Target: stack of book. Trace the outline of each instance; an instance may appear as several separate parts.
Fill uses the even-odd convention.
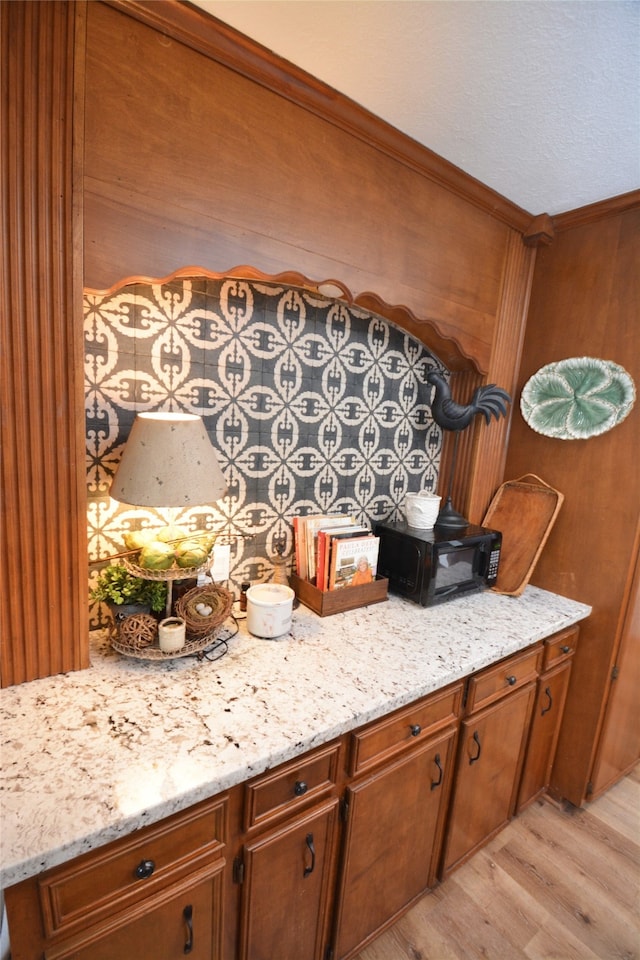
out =
[[[353,516],[320,514],[294,518],[296,572],[299,577],[312,583],[321,591],[334,590],[371,583],[376,579],[379,544],[379,538],[374,536],[369,527],[358,525]]]

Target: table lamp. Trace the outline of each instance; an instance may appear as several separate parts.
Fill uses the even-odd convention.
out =
[[[187,507],[215,503],[226,493],[227,486],[201,417],[183,413],[142,413],[137,415],[111,486],[111,498],[131,505],[164,508]]]
[[[135,420],[113,480],[110,493],[113,499],[135,506],[172,509],[212,504],[222,498],[227,488],[216,454],[207,434],[202,418],[191,413],[139,413]],[[171,591],[169,583],[167,610],[171,605]]]

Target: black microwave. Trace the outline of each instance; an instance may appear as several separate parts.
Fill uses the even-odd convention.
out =
[[[430,606],[493,586],[497,579],[502,537],[499,532],[471,524],[458,532],[443,529],[420,530],[401,522],[376,524],[375,535],[380,538],[377,575],[388,578],[390,590],[424,606]]]

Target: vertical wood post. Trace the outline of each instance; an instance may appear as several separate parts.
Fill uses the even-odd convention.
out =
[[[88,666],[88,630],[85,469],[84,464],[81,312],[81,222],[74,187],[74,77],[76,17],[82,22],[82,3],[3,1],[1,5],[2,47],[2,318],[1,390],[2,408],[2,490],[0,564],[2,591],[0,610],[2,637],[0,660],[2,686]]]
[[[518,413],[517,380],[523,346],[525,329],[536,254],[535,246],[524,244],[521,235],[514,231],[510,234],[506,250],[496,329],[487,381],[508,390],[513,400],[506,418],[492,419],[487,426],[483,418],[477,417],[473,454],[467,481],[470,493],[465,515],[474,523],[480,523],[495,492],[503,481],[511,419]]]

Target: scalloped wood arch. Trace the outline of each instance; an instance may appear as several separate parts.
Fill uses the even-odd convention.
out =
[[[271,276],[250,265],[239,265],[223,272],[212,271],[198,266],[183,267],[162,278],[153,278],[145,276],[131,276],[117,282],[107,289],[101,290],[86,287],[85,292],[98,295],[110,294],[133,283],[165,284],[177,279],[187,278],[230,279],[255,280],[285,285],[312,292],[329,299],[343,300],[348,304],[378,315],[404,330],[422,343],[453,373],[472,373],[481,378],[481,372],[475,360],[465,353],[456,339],[444,337],[433,322],[425,318],[419,318],[406,306],[389,304],[375,293],[366,291],[354,296],[340,280],[332,278],[321,281],[312,280],[297,271],[285,271]]]

